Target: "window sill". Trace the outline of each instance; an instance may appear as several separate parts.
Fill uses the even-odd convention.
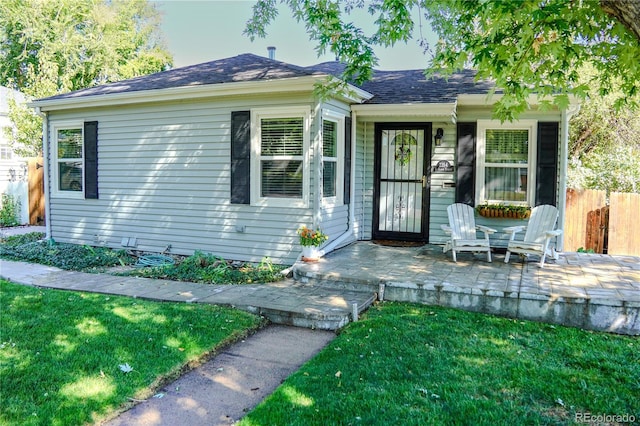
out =
[[[82,200],[85,199],[83,191],[56,191],[52,192],[52,198],[74,199],[78,199]]]
[[[309,208],[309,204],[308,201],[302,199],[286,198],[261,198],[251,203],[252,206],[259,207],[267,207],[265,208],[273,207],[296,208]]]

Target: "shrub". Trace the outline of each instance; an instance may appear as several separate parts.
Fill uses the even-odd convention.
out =
[[[128,273],[132,275],[150,278],[156,278],[215,284],[234,284],[274,282],[283,278],[280,273],[285,267],[280,265],[273,265],[270,259],[265,258],[258,264],[232,262],[215,255],[196,251],[193,255],[178,260],[176,264],[146,267]]]
[[[3,193],[1,198],[0,217],[0,226],[15,226],[20,224],[19,219],[20,205],[20,201],[15,197],[9,194]]]
[[[123,250],[112,250],[107,248],[63,243],[56,243],[52,240],[46,241],[40,240],[42,233],[32,233],[5,239],[0,246],[0,257],[9,259],[43,264],[57,267],[68,270],[84,270],[130,264],[134,262],[134,258],[129,255]]]
[[[44,238],[45,234],[40,232],[32,232],[28,233],[19,235],[11,236],[3,238],[0,242],[1,243],[0,248],[4,245],[5,246],[17,246],[34,242],[38,241]]]

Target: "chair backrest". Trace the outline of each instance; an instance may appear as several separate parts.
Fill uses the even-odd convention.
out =
[[[533,208],[529,220],[524,238],[524,242],[543,242],[545,237],[544,233],[555,229],[558,216],[558,209],[551,205],[541,205]]]
[[[471,240],[476,239],[476,233],[474,213],[474,208],[466,204],[456,203],[447,207],[448,218],[449,220],[449,225],[452,230],[452,239],[458,239]]]

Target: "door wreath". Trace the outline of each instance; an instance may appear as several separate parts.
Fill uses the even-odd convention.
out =
[[[395,153],[395,160],[403,166],[409,163],[411,160],[413,153],[411,149],[411,145],[417,145],[417,140],[411,135],[407,133],[402,133],[394,137],[392,144],[396,146]]]

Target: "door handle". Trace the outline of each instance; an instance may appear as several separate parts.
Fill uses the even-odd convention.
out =
[[[425,188],[426,188],[427,184],[427,179],[426,175],[423,175],[422,178],[422,187]]]

